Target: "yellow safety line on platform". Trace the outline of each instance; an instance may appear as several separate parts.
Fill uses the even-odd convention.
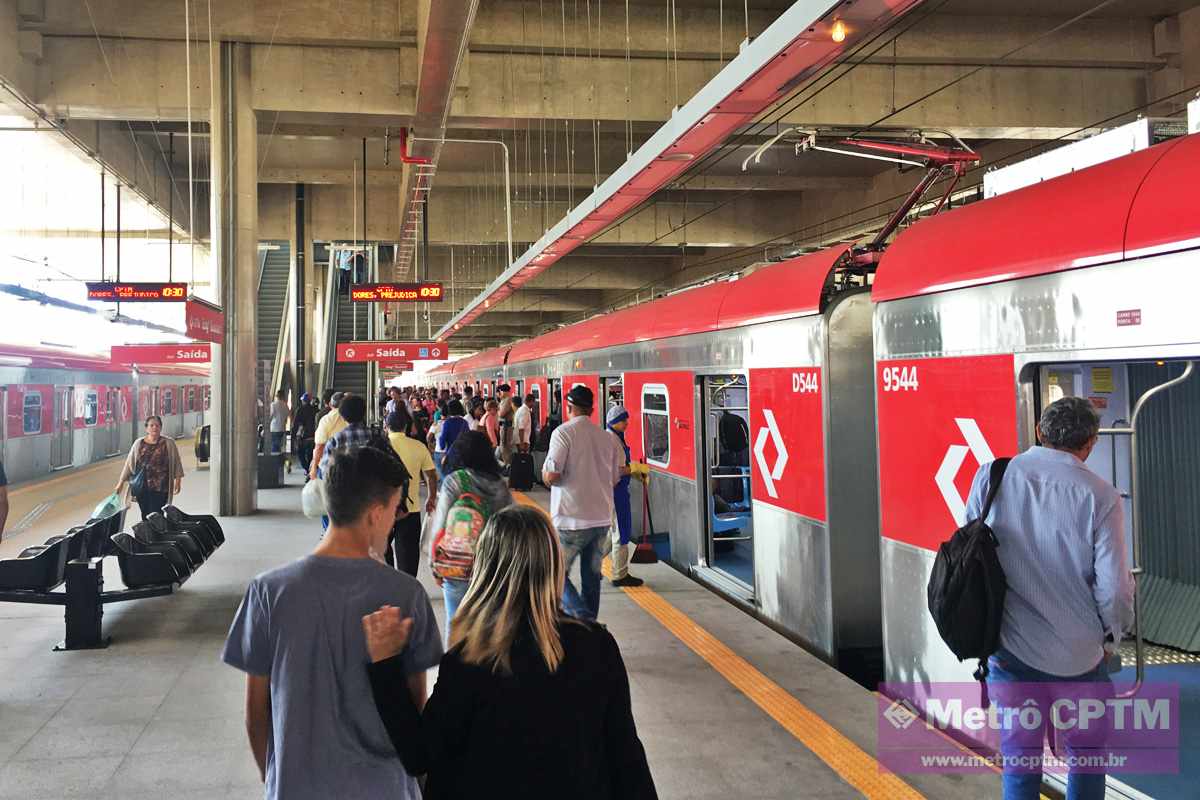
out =
[[[871,799],[923,798],[921,794],[894,774],[881,771],[878,762],[818,715],[651,589],[643,587],[622,587],[625,594],[704,660],[846,781]],[[519,503],[540,508],[537,503],[521,492],[512,492]]]

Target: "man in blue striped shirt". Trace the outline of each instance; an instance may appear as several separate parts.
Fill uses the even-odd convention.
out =
[[[1098,439],[1100,417],[1087,399],[1067,396],[1047,406],[1036,429],[1041,445],[1012,458],[987,521],[995,533],[1008,588],[1000,634],[1000,648],[990,660],[989,682],[1003,707],[1004,683],[1108,682],[1104,649],[1116,647],[1132,621],[1133,581],[1127,561],[1123,509],[1118,491],[1084,464]],[[1003,782],[1005,800],[1037,799],[1041,780],[1041,768],[1011,768],[1006,764]],[[1089,800],[1104,796],[1104,774],[1070,772],[1068,799]],[[1003,732],[1001,749],[1004,756],[1042,755],[1042,733],[1038,730],[1035,742],[1026,731]],[[982,465],[974,480],[967,507],[967,519],[979,518],[988,488],[990,465]],[[1065,737],[1069,754],[1072,750],[1070,735]]]

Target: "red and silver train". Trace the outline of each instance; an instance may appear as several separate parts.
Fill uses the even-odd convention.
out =
[[[871,274],[856,282],[851,251],[841,246],[755,269],[739,279],[695,288],[441,366],[429,375],[440,388],[474,385],[488,395],[503,380],[539,397],[538,423],[557,411],[564,388],[586,383],[607,403],[622,401],[632,415],[627,437],[634,457],[652,466],[648,516],[667,559],[851,674],[867,675],[880,652],[888,681],[970,681],[973,665],[960,663],[943,644],[926,609],[925,589],[937,546],[963,521],[966,495],[978,464],[1031,447],[1040,409],[1061,395],[1088,396],[1101,411],[1105,429],[1126,429],[1138,397],[1183,372],[1183,362],[1200,356],[1200,199],[1200,135],[1192,135],[918,222],[898,236]],[[1137,454],[1124,433],[1105,434],[1088,463],[1130,499],[1133,471],[1140,477],[1141,625],[1145,637],[1178,653],[1200,651],[1200,491],[1200,384],[1197,378],[1150,399],[1140,421]],[[1110,796],[1181,796],[1173,783],[1195,787],[1197,758],[1188,758],[1182,775],[1110,777]],[[1200,658],[1192,670],[1172,678],[1200,686]]]
[[[5,472],[10,483],[32,479],[63,468],[77,467],[127,452],[136,437],[142,435],[144,418],[155,413],[163,418],[164,434],[174,437],[188,436],[205,423],[211,401],[208,367],[180,366],[130,367],[111,363],[108,358],[46,348],[0,345],[0,405],[4,410],[0,430],[0,444]]]

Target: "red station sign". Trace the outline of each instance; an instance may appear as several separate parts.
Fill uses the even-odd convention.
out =
[[[392,363],[400,361],[433,360],[448,360],[448,345],[444,343],[428,342],[376,341],[354,341],[352,342],[339,342],[337,346],[337,362],[379,362]]]
[[[222,310],[218,307],[196,298],[190,298],[186,304],[186,334],[193,339],[223,344],[224,315]]]
[[[111,348],[111,362],[118,364],[190,364],[209,363],[211,359],[211,347],[209,343],[195,342],[178,344],[116,345]]]
[[[185,302],[188,296],[187,284],[180,282],[86,282],[87,290],[89,300],[113,302]]]
[[[369,283],[352,285],[350,296],[352,302],[440,302],[444,300],[443,284],[426,282],[424,283]]]

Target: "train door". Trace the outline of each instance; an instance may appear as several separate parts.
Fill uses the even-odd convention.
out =
[[[120,411],[121,404],[120,399],[120,389],[116,387],[106,387],[105,413],[106,441],[105,455],[117,455],[122,449],[120,435],[121,422]]]
[[[1179,599],[1200,595],[1200,539],[1195,534],[1195,521],[1200,515],[1200,499],[1194,489],[1200,454],[1200,376],[1187,372],[1183,361],[1129,361],[1040,364],[1032,374],[1023,375],[1032,402],[1022,408],[1022,425],[1032,433],[1044,407],[1063,397],[1087,397],[1100,416],[1100,435],[1085,464],[1117,490],[1124,508],[1126,555],[1137,576],[1139,601],[1135,605],[1143,645],[1139,647],[1136,636],[1127,636],[1119,647],[1120,669],[1111,675],[1120,693],[1136,681],[1140,659],[1146,685],[1175,684],[1179,695],[1179,719],[1196,719],[1200,712],[1200,615],[1195,602]],[[1119,796],[1179,797],[1200,782],[1200,741],[1181,736],[1178,774],[1109,774],[1108,785]]]
[[[548,380],[550,397],[549,400],[549,416],[557,418],[560,423],[563,420],[562,415],[562,382],[560,378],[551,378]]]
[[[70,467],[73,461],[73,440],[74,394],[73,387],[65,386],[54,386],[54,406],[53,429],[51,433],[50,462],[51,469],[59,469]]]
[[[753,528],[749,459],[750,454],[747,376],[739,374],[699,375],[702,420],[702,460],[704,472],[700,483],[705,523],[706,552],[708,565],[736,581],[746,591],[752,593],[754,585]]]

